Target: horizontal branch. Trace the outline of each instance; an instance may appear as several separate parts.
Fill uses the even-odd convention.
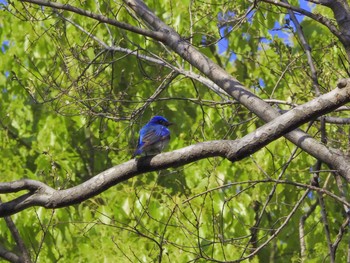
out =
[[[28,190],[29,192],[11,201],[0,204],[0,217],[10,215],[32,206],[42,206],[48,208],[55,208],[67,206],[81,202],[104,191],[117,184],[140,174],[172,167],[182,166],[201,159],[217,156],[225,158],[232,161],[236,161],[240,160],[265,146],[272,141],[280,137],[304,123],[321,115],[331,111],[343,104],[350,101],[350,85],[345,80],[345,85],[339,85],[340,87],[309,102],[299,106],[280,116],[240,139],[234,140],[225,140],[211,141],[200,143],[170,152],[161,154],[151,157],[143,157],[138,160],[134,159],[111,168],[93,177],[87,181],[81,184],[71,188],[63,190],[56,190],[38,181],[25,179],[17,181],[4,183],[0,183],[0,193],[8,193],[17,192],[23,190]],[[350,182],[350,162],[344,162],[338,171]],[[336,152],[331,157],[336,164],[338,155]],[[305,136],[301,139],[306,140],[310,137]],[[323,151],[322,147],[318,150]]]
[[[193,196],[183,201],[182,203],[186,203],[196,198],[207,194],[208,193],[221,189],[224,189],[235,185],[254,184],[269,183],[278,184],[282,184],[295,186],[301,188],[308,189],[326,195],[350,209],[350,203],[345,200],[344,198],[339,196],[324,188],[319,187],[311,185],[301,183],[293,181],[285,180],[274,179],[270,178],[265,178],[267,179],[255,180],[244,181],[238,182],[234,182],[223,185],[217,186],[219,187],[212,188]]]

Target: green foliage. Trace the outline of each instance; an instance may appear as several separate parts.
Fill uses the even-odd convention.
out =
[[[145,56],[166,61],[172,65],[197,72],[179,57],[160,44],[142,36],[72,13],[13,1],[0,16],[0,44],[7,40],[0,53],[0,171],[3,181],[12,181],[24,178],[36,179],[56,188],[67,188],[78,184],[112,166],[129,160],[135,146],[139,128],[155,114],[163,115],[177,124],[171,127],[172,135],[169,151],[202,141],[241,138],[263,124],[253,114],[234,102],[225,100],[203,85],[184,76],[177,76],[151,104],[146,101],[160,88],[171,71],[168,67],[139,58]],[[81,204],[51,211],[41,208],[30,208],[12,217],[35,262],[180,262],[216,260],[228,261],[247,256],[268,239],[285,220],[306,190],[292,185],[260,181],[269,178],[309,184],[312,177],[310,170],[316,161],[306,153],[296,149],[282,137],[244,160],[234,163],[218,158],[205,159],[182,167],[142,175],[120,184]],[[313,98],[314,92],[305,53],[280,7],[260,3],[248,13],[250,1],[210,1],[147,1],[157,15],[210,58],[219,64],[260,97],[284,101],[280,108],[288,110],[291,103],[301,104]],[[347,76],[343,65],[345,52],[334,36],[318,23],[307,18],[302,21],[302,27],[312,49],[313,58],[319,71],[319,82],[323,93],[332,88],[339,76]],[[316,192],[305,199],[278,236],[252,258],[251,262],[283,262],[288,257],[294,262],[300,262],[299,220],[317,200]],[[320,223],[320,211],[317,207],[305,222],[305,237],[308,263],[329,258],[323,224]],[[141,26],[121,1],[74,1],[69,4],[136,26]],[[324,195],[333,240],[344,219],[342,204]],[[344,127],[328,124],[326,128],[329,145],[335,148],[346,149],[348,136]],[[15,245],[5,223],[0,220],[1,245],[10,249]],[[340,242],[336,260],[345,261],[346,242]],[[105,48],[100,41],[111,47],[119,47],[137,52],[138,56]],[[224,35],[229,48],[219,55],[218,43]],[[315,123],[308,132],[319,139],[319,123]],[[331,178],[327,187],[332,192],[337,192],[336,182]],[[250,240],[259,216],[255,243]],[[15,195],[2,196],[2,201],[13,199]],[[321,180],[323,184],[328,173],[323,173]],[[342,112],[333,115],[342,118]]]

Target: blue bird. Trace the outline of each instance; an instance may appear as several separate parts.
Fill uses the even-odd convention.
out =
[[[144,126],[143,126],[139,133],[138,145],[132,157],[132,158],[143,153],[146,155],[154,155],[159,153],[168,145],[170,138],[170,132],[167,127],[172,124],[165,118],[161,116],[155,116]]]

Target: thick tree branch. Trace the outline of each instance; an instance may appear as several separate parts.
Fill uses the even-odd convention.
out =
[[[138,0],[124,0],[134,11],[134,12],[153,28],[164,33],[167,37],[164,43],[183,58],[198,69],[211,80],[263,120],[269,122],[280,115],[278,111],[249,91],[237,80],[203,54],[198,51],[171,28],[154,15],[142,1]],[[348,160],[343,156],[339,152],[336,156],[335,152],[312,138],[300,130],[296,130],[285,135],[286,138],[313,156],[339,171],[342,170],[341,175],[346,176],[350,173],[341,168],[348,165]],[[343,86],[347,85],[345,81],[340,84]]]
[[[66,5],[38,0],[23,0],[31,3],[42,4],[55,8],[60,8],[80,14],[85,15],[102,22],[109,23],[127,30],[149,36],[164,43],[203,73],[216,84],[230,95],[236,99],[247,108],[267,123],[281,114],[278,111],[249,91],[237,80],[231,76],[207,57],[192,46],[171,28],[154,15],[142,1],[138,0],[125,0],[128,6],[132,8],[138,16],[142,18],[152,29],[156,31],[155,35],[148,33],[142,34],[149,31],[141,29],[139,30],[132,26],[128,27],[124,23],[120,23],[99,15],[94,14],[81,9]],[[311,155],[320,160],[342,173],[345,170],[341,167],[347,166],[347,159],[339,153],[335,156],[335,151],[326,147],[300,130],[296,130],[285,135],[286,138]],[[348,172],[341,175],[347,177]]]
[[[331,111],[343,104],[350,101],[350,83],[342,88],[338,88],[307,103],[299,106],[271,121],[249,134],[240,139],[234,141],[230,140],[210,141],[190,146],[171,152],[160,154],[153,157],[144,157],[137,160],[131,160],[127,162],[111,168],[99,174],[85,182],[77,186],[64,190],[56,190],[38,181],[24,179],[19,181],[4,183],[0,183],[0,193],[6,193],[17,192],[23,190],[28,190],[29,192],[11,201],[0,204],[0,215],[1,217],[13,214],[32,206],[42,206],[48,208],[55,208],[67,206],[78,203],[98,194],[119,183],[129,179],[137,175],[152,171],[180,166],[202,159],[210,157],[219,156],[234,161],[240,160],[252,153],[263,147],[272,141],[282,136],[287,132],[294,129],[304,123],[321,115]],[[350,162],[345,162],[339,169],[340,174],[344,175],[345,179],[350,183]],[[335,153],[330,157],[336,163],[337,154]],[[304,136],[301,140],[306,140],[309,138]],[[324,151],[321,147],[319,150]]]

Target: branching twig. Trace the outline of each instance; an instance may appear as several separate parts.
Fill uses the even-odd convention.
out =
[[[200,193],[189,198],[183,201],[183,203],[187,203],[196,198],[206,194],[210,192],[236,185],[249,184],[267,183],[282,184],[291,185],[296,187],[300,187],[312,191],[310,190],[315,191],[321,193],[319,194],[324,194],[332,198],[336,201],[344,205],[345,206],[350,208],[350,203],[340,197],[329,191],[323,188],[318,187],[307,184],[300,183],[286,180],[280,180],[269,178],[265,179],[259,180],[253,180],[237,182],[227,184],[216,187]]]
[[[141,28],[133,26],[129,24],[117,21],[113,19],[108,18],[105,16],[88,11],[68,4],[62,4],[57,2],[53,2],[42,0],[22,0],[22,2],[26,2],[36,4],[42,6],[46,6],[57,9],[69,11],[80,15],[94,19],[102,23],[106,23],[117,27],[123,29],[145,36],[150,37],[159,41],[163,41],[167,37],[164,33],[156,31],[148,30]]]
[[[318,193],[318,198],[319,204],[321,208],[321,212],[322,220],[324,226],[327,244],[329,251],[330,258],[330,262],[335,262],[335,256],[333,252],[333,248],[330,234],[329,225],[327,216],[327,212],[322,194],[320,193]]]
[[[307,258],[306,248],[305,235],[304,228],[305,230],[305,222],[308,217],[314,212],[319,203],[318,204],[318,199],[309,209],[305,214],[300,217],[299,224],[299,231],[300,249],[301,262],[305,262],[305,261]]]
[[[248,255],[244,257],[241,257],[239,261],[238,259],[236,262],[240,262],[253,257],[262,249],[274,239],[285,227],[289,222],[292,217],[295,213],[303,201],[307,196],[308,195],[310,190],[306,190],[302,197],[301,197],[295,205],[292,210],[288,215],[284,221],[273,233],[269,238],[251,253]]]
[[[333,0],[307,0],[305,1],[311,2],[317,4],[328,6]]]
[[[168,75],[162,82],[161,84],[155,91],[146,101],[143,105],[134,111],[133,112],[131,115],[131,119],[134,120],[138,115],[142,114],[147,107],[159,96],[164,89],[168,87],[171,83],[179,74],[176,72],[173,71],[168,74]]]
[[[293,6],[289,4],[280,1],[270,0],[261,0],[264,2],[268,3],[285,8],[289,10],[292,10],[296,12],[311,18],[316,21],[327,27],[331,32],[331,33],[335,35],[339,40],[343,44],[347,42],[347,40],[343,35],[332,22],[332,21],[323,16],[319,14],[315,14],[299,7]]]
[[[317,72],[313,60],[311,53],[311,48],[308,43],[301,27],[293,11],[289,9],[288,8],[288,13],[295,26],[298,35],[304,50],[306,54],[308,63],[311,71],[311,76],[313,83],[313,87],[315,91],[316,96],[320,96],[320,90],[318,80]],[[283,2],[289,5],[288,0],[280,0]]]
[[[183,69],[170,64],[160,58],[145,55],[140,53],[138,49],[136,50],[132,50],[125,48],[117,46],[109,46],[108,44],[101,40],[96,36],[86,30],[78,24],[72,20],[64,16],[58,12],[54,8],[54,12],[63,19],[73,25],[84,33],[89,37],[90,37],[94,40],[106,50],[113,52],[119,52],[123,53],[127,55],[133,55],[142,60],[157,64],[164,67],[169,68],[178,73],[188,77],[192,79],[196,80],[206,86],[210,89],[216,93],[221,97],[224,95],[227,96],[227,95],[223,90],[210,80],[192,71],[187,71]]]

